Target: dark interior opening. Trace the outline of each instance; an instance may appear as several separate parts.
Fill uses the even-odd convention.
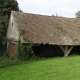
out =
[[[55,56],[59,57],[64,56],[64,53],[63,52],[58,45],[54,45],[44,44],[46,45],[42,44],[38,45],[36,44],[34,47],[34,52],[36,56],[41,57],[57,57]]]
[[[39,44],[35,44],[34,47],[34,52],[36,56],[41,57],[60,57],[64,56],[64,54],[60,47],[58,45],[54,45],[44,44],[46,45],[42,44],[38,45]],[[74,47],[70,53],[69,55],[80,55],[80,46],[74,46]]]
[[[70,53],[69,55],[80,55],[80,46],[74,46],[74,47]]]

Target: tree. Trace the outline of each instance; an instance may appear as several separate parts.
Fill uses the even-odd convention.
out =
[[[12,10],[16,11],[20,11],[19,6],[18,8],[18,4],[16,0],[0,0],[0,56],[5,50],[6,52],[6,44],[7,46],[6,39],[6,34],[9,21],[10,14]]]
[[[0,0],[0,15],[6,16],[5,15],[7,14],[9,17],[12,10],[19,11],[19,9],[18,4],[16,0]]]
[[[80,19],[80,12],[79,9],[76,13],[76,19]]]
[[[1,45],[0,50],[1,55],[2,53],[3,52],[6,50],[6,36],[5,38],[7,29],[8,21],[8,16],[7,15],[5,16],[0,16],[0,47]]]

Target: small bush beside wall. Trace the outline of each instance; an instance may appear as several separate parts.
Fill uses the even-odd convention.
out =
[[[34,55],[34,52],[32,48],[33,44],[32,43],[22,44],[19,40],[18,45],[18,58],[22,60],[27,60],[31,59]]]
[[[11,66],[16,65],[21,63],[21,61],[17,60],[12,60],[6,57],[0,57],[0,68]]]
[[[34,44],[28,39],[25,37],[23,37],[23,39],[26,43],[23,44],[21,41],[21,37],[23,36],[25,32],[24,29],[20,29],[19,34],[18,49],[17,51],[18,57],[19,59],[23,60],[27,60],[33,57],[34,56],[34,52],[32,48]]]

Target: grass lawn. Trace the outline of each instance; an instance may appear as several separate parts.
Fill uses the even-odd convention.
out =
[[[65,57],[59,58],[49,58],[36,60],[24,63],[19,65],[13,66],[2,68],[0,68],[0,80],[80,80],[80,56],[71,56],[73,57],[69,57],[63,58]]]

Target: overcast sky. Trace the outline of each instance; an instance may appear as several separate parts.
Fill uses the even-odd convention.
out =
[[[57,13],[57,15],[65,17],[75,17],[75,13],[79,10],[80,10],[80,0],[17,0],[19,4],[19,8],[24,12],[33,13],[38,14],[49,15],[53,15],[51,14],[56,15]]]

